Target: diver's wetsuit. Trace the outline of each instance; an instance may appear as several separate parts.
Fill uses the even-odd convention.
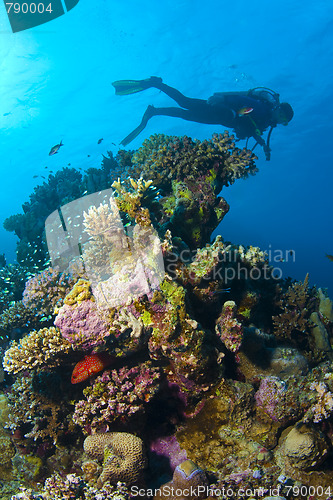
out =
[[[220,125],[234,129],[238,140],[252,137],[263,147],[267,161],[270,157],[269,139],[272,129],[278,124],[275,111],[279,106],[279,95],[268,89],[258,87],[249,91],[235,92],[226,92],[216,93],[207,100],[186,97],[176,89],[163,83],[161,78],[153,76],[144,80],[119,80],[112,83],[116,90],[116,95],[127,95],[150,88],[156,88],[175,100],[180,107],[163,107],[159,108],[149,105],[146,110],[139,125],[127,136],[120,142],[124,147],[139,135],[153,116],[161,115],[181,118],[188,121],[206,124]],[[266,143],[262,135],[269,126],[271,127]],[[291,119],[294,114],[289,104],[290,109]]]
[[[177,102],[181,108],[171,107],[160,108],[150,107],[148,119],[152,116],[161,115],[181,118],[190,121],[207,124],[216,124],[225,126],[234,129],[238,138],[243,139],[247,137],[253,137],[257,140],[264,131],[270,126],[276,126],[272,122],[272,105],[267,101],[262,100],[249,96],[247,92],[216,93],[207,100],[186,97],[177,90],[163,83],[158,82],[148,86],[160,90]],[[239,111],[243,108],[253,108],[250,114],[239,115]],[[265,143],[261,137],[258,142]]]

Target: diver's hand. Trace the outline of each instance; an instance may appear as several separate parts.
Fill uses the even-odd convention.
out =
[[[266,160],[267,162],[268,160],[269,162],[271,154],[270,156],[271,151],[270,147],[265,144],[263,147],[263,148],[265,154]]]

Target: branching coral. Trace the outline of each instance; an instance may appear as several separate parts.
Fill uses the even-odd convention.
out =
[[[124,367],[118,370],[106,371],[93,382],[92,385],[84,389],[83,393],[86,399],[80,401],[76,404],[73,419],[75,423],[81,426],[83,430],[87,431],[93,429],[102,430],[115,422],[125,424],[135,415],[144,413],[146,404],[151,400],[159,388],[160,370],[153,367],[148,361],[132,368],[128,369]]]
[[[18,376],[10,391],[7,395],[10,412],[5,426],[13,432],[19,430],[23,427],[25,430],[25,438],[31,438],[35,441],[45,440],[49,440],[53,443],[57,443],[62,436],[67,433],[72,425],[69,416],[69,407],[64,398],[52,399],[43,394],[42,390],[38,390],[38,381],[32,376],[25,376]],[[56,380],[52,379],[48,384],[54,384]],[[55,387],[49,389],[54,391]]]
[[[127,233],[125,233],[117,205],[122,206],[122,197],[126,195],[131,197],[131,193],[125,192],[119,183],[119,194],[116,202],[111,196],[109,204],[104,203],[98,207],[91,207],[88,212],[84,214],[85,231],[90,235],[90,241],[84,246],[83,257],[94,294],[99,306],[108,308],[130,303],[133,299],[149,292],[150,287],[155,288],[163,277],[164,270],[160,240],[150,224],[150,219],[145,219],[145,223],[141,218],[136,225],[127,228]],[[131,209],[136,210],[135,206],[142,208],[140,202],[144,192],[144,188],[140,189],[141,184],[137,184],[131,179],[138,190],[133,199],[128,202],[127,213],[132,218]],[[145,183],[146,189],[150,188],[150,183]],[[139,199],[132,203],[135,197]],[[121,208],[125,214],[125,207]]]
[[[18,342],[13,341],[10,348],[5,353],[3,363],[4,371],[15,374],[23,370],[29,370],[46,366],[50,368],[59,366],[65,355],[67,355],[72,349],[71,343],[62,337],[58,329],[53,327],[49,328],[44,328],[38,331],[33,331]]]
[[[132,161],[136,170],[143,169],[144,178],[148,173],[156,186],[166,188],[170,183],[170,179],[183,180],[194,175],[195,176],[212,168],[216,165],[223,180],[216,180],[216,190],[220,191],[222,185],[227,185],[239,177],[245,177],[250,173],[255,173],[256,169],[253,162],[255,156],[249,151],[236,148],[232,137],[226,132],[222,134],[215,134],[211,140],[195,141],[186,136],[182,137],[159,135],[155,135],[144,141],[142,146],[134,155]]]
[[[303,421],[309,421],[309,415],[311,415],[313,422],[317,423],[330,417],[333,413],[333,393],[329,391],[327,385],[323,382],[314,382],[310,384],[310,389],[316,391],[317,395],[317,403],[310,408],[307,415]]]
[[[282,296],[277,306],[283,311],[278,315],[273,317],[274,329],[274,333],[278,338],[287,339],[297,344],[299,342],[308,345],[310,338],[310,330],[311,326],[310,319],[310,313],[314,310],[315,300],[313,293],[309,288],[308,283],[309,278],[308,274],[303,282],[296,282],[291,285],[284,296]]]
[[[36,325],[38,323],[38,319],[35,317],[34,312],[26,308],[21,301],[12,303],[7,309],[6,308],[0,316],[0,334],[5,336],[11,337],[11,332],[15,331],[16,329],[25,330]]]
[[[127,500],[130,498],[129,491],[125,484],[118,481],[116,485],[112,485],[108,482],[105,482],[101,488],[96,488],[87,484],[82,477],[75,474],[68,474],[64,477],[57,473],[55,473],[45,481],[43,492],[43,497],[46,500],[70,500],[75,498],[79,498],[83,500]],[[38,496],[33,496],[25,498],[30,500],[41,498]]]
[[[22,300],[25,307],[34,311],[34,314],[38,317],[52,317],[55,313],[55,308],[61,305],[64,298],[76,281],[74,277],[69,274],[61,273],[56,269],[48,268],[27,281]]]

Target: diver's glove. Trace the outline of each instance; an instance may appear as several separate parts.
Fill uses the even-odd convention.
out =
[[[271,151],[270,147],[265,144],[263,147],[264,153],[265,153],[266,161],[269,161],[271,156]]]

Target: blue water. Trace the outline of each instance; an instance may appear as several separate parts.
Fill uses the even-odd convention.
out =
[[[138,124],[147,105],[164,106],[174,105],[169,98],[155,89],[128,96],[116,97],[111,82],[118,79],[139,79],[157,75],[190,97],[206,98],[218,91],[245,90],[258,86],[268,86],[279,92],[282,100],[292,103],[296,116],[288,126],[274,129],[271,140],[272,158],[268,163],[259,149],[258,174],[222,191],[232,208],[218,229],[225,239],[246,245],[256,245],[271,252],[273,266],[275,256],[293,249],[295,258],[278,264],[284,275],[302,280],[309,271],[311,284],[327,288],[333,297],[333,264],[324,255],[333,253],[332,202],[333,34],[333,3],[321,0],[267,1],[261,0],[226,2],[219,0],[137,1],[81,0],[74,9],[50,23],[15,34],[11,32],[4,5],[0,4],[0,114],[1,136],[0,144],[1,172],[0,196],[1,204],[0,253],[5,252],[9,263],[15,260],[15,236],[1,229],[3,220],[11,214],[18,213],[35,186],[43,181],[42,176],[67,166],[86,168],[100,165],[102,154],[108,150],[116,152],[120,141]],[[145,130],[129,147],[136,148],[152,133],[183,135],[204,139],[224,128],[187,122],[171,117],[154,117]],[[64,145],[56,156],[48,157],[49,149],[62,140]],[[96,141],[103,137],[104,141],[99,146]]]

